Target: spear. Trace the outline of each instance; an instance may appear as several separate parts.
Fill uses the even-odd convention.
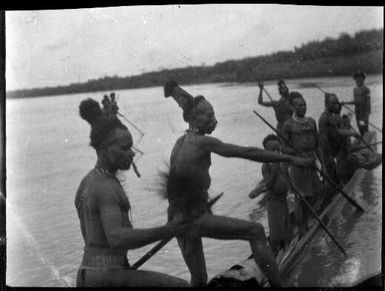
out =
[[[349,111],[354,114],[356,113],[346,105],[347,104],[341,103],[342,106]],[[318,85],[314,84],[310,84],[312,85],[316,88],[323,92],[323,93],[327,93],[326,91],[321,88]],[[382,130],[369,122],[368,121],[368,125],[372,126],[375,129],[382,133]]]
[[[252,69],[247,65],[245,64],[247,63],[243,63],[243,64],[248,71],[249,71],[256,81],[257,82],[259,83],[260,81],[257,77]],[[273,99],[269,93],[265,88],[264,86],[263,89],[263,90],[266,94],[270,100],[271,101],[273,101]]]
[[[308,202],[303,196],[298,189],[294,184],[290,178],[284,174],[280,168],[278,168],[279,171],[283,177],[288,183],[291,187],[297,194],[307,207],[312,213],[313,215],[317,220],[321,226],[327,233],[341,251],[346,257],[347,255],[347,253],[346,252],[335,238],[327,227],[322,221]]]
[[[170,241],[171,241],[173,237],[169,238],[168,238],[161,241],[156,245],[141,258],[135,263],[132,265],[132,269],[136,270],[137,269],[141,266],[148,260],[153,256],[164,246]],[[215,196],[209,203],[208,201],[208,206],[211,208],[222,196],[224,194],[223,192]]]
[[[316,167],[316,171],[326,180],[340,193],[352,204],[358,209],[363,212],[365,210],[353,199],[349,196],[337,185],[326,175],[320,170]],[[283,140],[297,153],[301,153],[294,147],[290,141],[289,141],[283,136],[267,121],[258,113],[254,110],[252,111],[280,137]]]

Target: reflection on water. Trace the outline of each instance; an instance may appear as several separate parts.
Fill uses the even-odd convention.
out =
[[[12,211],[7,212],[7,284],[13,286],[66,286],[67,282],[73,286],[84,246],[74,205],[74,197],[81,178],[95,165],[95,153],[89,145],[89,125],[78,116],[78,106],[81,100],[90,97],[101,100],[104,92],[42,98],[7,100],[6,112],[7,152],[7,209],[12,204]],[[173,144],[186,128],[180,109],[173,101],[163,98],[163,88],[153,88],[118,91],[120,111],[146,134],[138,145],[140,134],[127,124],[134,137],[134,145],[145,153],[136,163],[142,176],[139,180],[131,171],[124,174],[125,180],[124,188],[132,205],[133,226],[140,228],[159,226],[166,222],[167,202],[154,192],[158,184],[158,172],[168,160]],[[212,103],[219,123],[214,136],[226,142],[237,143],[241,145],[262,147],[263,139],[271,130],[252,113],[254,108],[270,122],[275,124],[275,117],[272,110],[257,105],[258,86],[225,86],[206,84],[184,88],[193,95],[202,94]],[[213,210],[215,214],[261,222],[268,234],[266,214],[263,196],[250,200],[248,194],[261,178],[261,164],[239,159],[226,159],[213,154],[210,172],[212,179],[210,194],[215,195],[223,191],[225,195],[218,201]],[[382,235],[378,229],[370,229],[374,221],[381,228],[381,174],[378,170],[364,178],[360,189],[354,190],[367,212],[360,218],[351,216],[355,211],[348,206],[339,210],[343,215],[336,217],[331,223],[332,232],[337,234],[338,240],[349,246],[348,252],[361,261],[359,256],[374,256]],[[302,263],[309,272],[299,271],[293,272],[293,281],[301,282],[306,276],[312,282],[328,282],[335,272],[342,275],[345,270],[333,269],[333,265],[343,265],[343,258],[329,238],[321,236],[318,240],[321,244],[310,248],[311,257]],[[243,241],[226,241],[203,239],[208,275],[212,277],[250,255],[250,245]],[[190,280],[189,273],[176,242],[173,240],[145,264],[144,269],[163,272]],[[317,82],[317,79],[305,80],[287,80],[289,89],[302,92],[308,104],[308,114],[318,120],[324,105],[323,95],[317,89],[300,86],[304,82]],[[382,76],[368,76],[367,80],[372,94],[372,110],[371,121],[376,125],[382,124]],[[351,77],[319,79],[325,90],[337,93],[341,100],[350,100],[354,83]],[[150,245],[127,253],[130,262],[135,262],[154,245]],[[275,100],[279,98],[275,83],[265,86]],[[369,243],[356,238],[361,233],[372,238]],[[323,268],[321,275],[318,268],[325,265],[329,268]]]

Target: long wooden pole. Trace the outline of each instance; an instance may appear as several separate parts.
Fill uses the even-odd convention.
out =
[[[256,82],[260,82],[260,81],[257,77],[252,69],[244,63],[243,64],[246,68],[249,71],[256,81]],[[273,101],[273,99],[269,93],[265,88],[264,86],[263,89],[263,90],[266,94],[270,100],[271,101]]]
[[[352,113],[354,114],[356,113],[345,104],[342,104],[343,107]],[[326,91],[321,88],[317,85],[316,84],[312,84],[315,88],[319,89],[321,92],[326,93],[327,93]],[[382,130],[369,122],[368,121],[368,125],[372,126],[375,129],[382,133]]]
[[[171,241],[173,237],[170,238],[166,239],[165,239],[161,241],[156,245],[141,258],[135,263],[133,264],[131,268],[136,270],[137,269],[141,266],[147,261],[154,255],[164,246],[170,241]],[[208,201],[208,206],[211,208],[222,196],[224,194],[223,192],[214,197],[209,203]]]
[[[375,129],[382,133],[382,130],[369,122],[368,121],[368,125],[369,125]],[[342,104],[343,107],[352,113],[355,114],[355,112],[346,105],[344,104]]]
[[[327,233],[341,251],[346,257],[347,255],[347,253],[332,234],[325,224],[322,221],[311,206],[306,199],[300,192],[288,176],[287,176],[282,172],[280,168],[279,169],[279,170],[281,174],[291,187],[297,194],[307,207],[312,213],[313,215],[317,220],[321,226]]]
[[[361,211],[365,210],[353,199],[349,196],[337,185],[326,175],[320,170],[316,167],[316,171],[321,174],[321,176],[325,179],[340,193],[352,204],[358,209]],[[290,141],[289,141],[284,137],[267,121],[258,113],[254,110],[252,111],[280,137],[283,140],[297,153],[301,153],[292,145]]]

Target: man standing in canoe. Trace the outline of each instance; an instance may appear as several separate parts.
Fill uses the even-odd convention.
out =
[[[267,151],[254,147],[245,147],[232,144],[224,143],[218,139],[205,135],[213,132],[217,124],[213,107],[203,96],[192,97],[185,95],[187,102],[183,102],[183,115],[189,124],[189,128],[184,135],[177,140],[172,151],[170,159],[170,170],[167,188],[169,203],[169,219],[176,217],[183,217],[194,221],[194,229],[186,235],[178,237],[178,243],[185,261],[191,273],[191,286],[205,286],[207,282],[207,274],[202,242],[202,237],[208,237],[218,239],[245,240],[249,241],[254,259],[268,279],[272,286],[281,286],[277,265],[267,241],[263,226],[260,224],[244,220],[214,215],[207,206],[208,192],[211,182],[209,171],[211,163],[211,153],[215,153],[224,157],[236,157],[261,162],[288,162],[304,167],[313,165],[313,160],[301,158]],[[179,99],[174,97],[178,104],[182,104]]]
[[[271,247],[275,257],[281,249],[285,250],[290,240],[289,221],[289,212],[287,202],[287,196],[289,188],[287,182],[282,176],[281,172],[287,174],[287,166],[282,163],[263,163],[262,168],[262,173],[265,184],[268,190],[267,207],[270,242]],[[270,134],[264,138],[263,143],[264,149],[276,152],[281,154],[281,145],[280,138],[276,135]]]
[[[349,136],[359,137],[359,134],[351,130],[339,128],[341,122],[339,114],[340,110],[340,104],[338,99],[336,95],[331,93],[325,93],[325,111],[321,115],[318,122],[319,130],[319,136],[320,146],[322,150],[325,163],[326,170],[330,178],[332,178],[336,183],[336,164],[334,159],[341,146],[341,142],[345,141],[345,137],[351,137]]]
[[[363,72],[359,71],[353,77],[355,80],[357,86],[354,88],[353,93],[354,101],[341,102],[342,105],[347,104],[353,104],[355,107],[355,111],[357,126],[361,135],[368,131],[369,117],[371,111],[370,92],[369,88],[365,86],[364,82],[366,77],[366,76]]]
[[[282,136],[287,140],[296,148],[299,153],[295,152],[288,144],[284,148],[285,153],[295,154],[301,157],[305,157],[314,159],[318,158],[321,165],[323,172],[326,168],[323,156],[318,140],[318,134],[316,122],[313,118],[305,116],[306,114],[306,102],[300,93],[296,92],[291,92],[289,98],[292,102],[294,112],[291,118],[284,123],[282,129]],[[304,168],[300,166],[292,165],[289,168],[289,173],[295,185],[308,202],[312,205],[318,200],[322,189],[322,185],[318,175],[314,168]],[[303,235],[308,228],[308,220],[310,212],[304,203],[300,199],[299,206],[295,212],[297,221],[299,227],[300,235]]]
[[[347,149],[349,137],[359,137],[360,135],[349,128],[345,127],[346,121],[340,116],[341,106],[336,95],[332,93],[325,93],[325,110],[321,115],[318,122],[319,128],[319,138],[320,146],[322,150],[325,162],[325,168],[329,177],[334,180],[335,183],[338,183],[337,170],[335,158],[339,158],[339,168],[341,168],[341,157],[347,157]],[[325,186],[325,195],[320,209],[324,209],[329,202],[335,192],[328,182]]]
[[[276,127],[278,132],[281,132],[282,126],[285,121],[291,118],[293,111],[290,103],[288,99],[289,91],[284,80],[279,80],[277,84],[278,86],[279,93],[282,97],[277,101],[263,101],[263,92],[264,86],[262,82],[259,83],[260,91],[258,98],[258,104],[267,107],[271,107],[273,108],[278,122]]]

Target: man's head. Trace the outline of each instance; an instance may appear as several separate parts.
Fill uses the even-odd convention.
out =
[[[337,114],[341,111],[341,106],[337,97],[336,94],[330,93],[325,93],[325,106],[328,111],[332,113]]]
[[[361,87],[364,83],[364,81],[366,77],[365,73],[364,73],[360,71],[359,71],[353,75],[353,79],[355,79],[357,86]]]
[[[273,134],[269,134],[264,138],[263,143],[264,149],[267,150],[272,151],[279,152],[281,151],[281,147],[280,140],[278,136]]]
[[[212,106],[202,95],[194,97],[194,104],[189,113],[188,112],[190,126],[199,133],[204,134],[210,134],[214,131],[217,124],[217,120],[216,119],[214,110]]]
[[[284,80],[279,80],[277,84],[278,86],[278,90],[280,95],[284,98],[286,98],[288,96],[289,92],[288,87],[287,88],[286,84]]]
[[[306,106],[306,102],[301,94],[297,92],[292,92],[289,94],[289,98],[290,104],[291,104],[296,116],[300,117],[304,117],[305,116],[307,107]]]
[[[125,125],[114,115],[104,115],[97,101],[90,99],[83,100],[80,104],[79,109],[80,116],[91,125],[90,141],[90,145],[97,151],[98,157],[103,159],[111,169],[115,169],[128,170],[133,160],[135,154],[132,149],[133,142],[131,134]]]

